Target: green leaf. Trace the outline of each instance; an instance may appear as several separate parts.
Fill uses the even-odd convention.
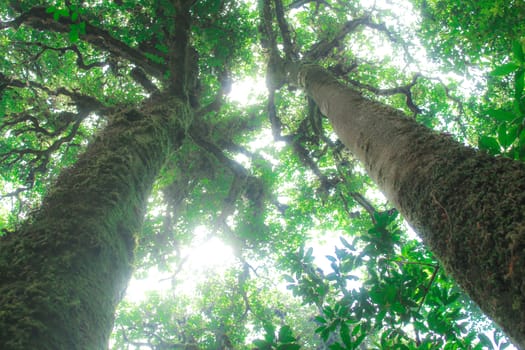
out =
[[[326,322],[326,319],[320,316],[317,316],[313,319],[317,322],[321,323],[326,324],[327,320]]]
[[[69,38],[72,43],[77,42],[79,39],[79,28],[77,24],[72,24],[71,27],[69,34]]]
[[[502,342],[500,345],[499,350],[503,350],[510,346],[512,344],[509,342]]]
[[[354,348],[355,348],[361,344],[365,338],[366,338],[367,334],[368,333],[364,332],[362,333],[358,336],[354,342]]]
[[[340,240],[345,247],[352,251],[356,250],[355,249],[355,247],[347,241],[344,237],[340,236]]]
[[[311,247],[309,248],[308,249],[305,255],[305,259],[311,258],[313,253],[313,248]]]
[[[391,310],[398,314],[404,314],[406,313],[406,309],[402,304],[398,302],[394,302],[391,306]]]
[[[519,67],[519,65],[517,65],[514,63],[506,63],[508,64],[504,64],[494,69],[490,74],[494,76],[505,76],[509,74],[514,71],[516,71]]]
[[[497,138],[498,142],[502,147],[506,149],[508,147],[507,140],[507,128],[505,123],[503,123],[498,127],[497,134]]]
[[[369,294],[373,302],[377,304],[381,305],[385,303],[385,296],[383,292],[377,290],[373,290],[369,292]]]
[[[272,343],[275,339],[275,327],[271,324],[265,324],[264,327],[266,333],[265,336],[265,340],[270,343]]]
[[[349,309],[348,311],[348,306],[344,305],[341,305],[340,303],[336,304],[339,306],[338,311],[337,313],[339,317],[343,317],[347,316]]]
[[[518,138],[519,140],[519,145],[521,145],[525,146],[525,128],[521,130]]]
[[[417,321],[413,323],[414,328],[419,331],[423,332],[427,332],[428,330],[428,329],[424,323],[422,322]]]
[[[319,294],[317,295],[324,296],[327,292],[327,286],[326,288],[324,284],[323,284],[321,284],[317,286],[316,291]]]
[[[379,228],[383,228],[387,226],[390,222],[388,213],[384,212],[377,212],[377,211],[373,213],[374,219],[375,217],[377,224],[373,227]]]
[[[485,334],[481,333],[477,335],[480,341],[480,343],[487,347],[489,349],[494,349],[492,342]]]
[[[521,125],[512,125],[508,128],[507,133],[507,142],[509,146],[512,146],[517,139],[519,142],[519,131],[521,127]]]
[[[316,328],[314,332],[317,333],[319,333],[324,331],[328,328],[325,326],[321,326],[317,328]]]
[[[348,275],[344,277],[346,278],[345,279],[349,280],[350,281],[356,281],[360,279],[360,277],[353,275]]]
[[[347,257],[348,255],[348,254],[345,249],[340,249],[336,247],[335,251],[337,258],[341,260]]]
[[[156,63],[165,63],[163,58],[157,55],[145,52],[144,54],[147,58]]]
[[[330,319],[334,317],[334,313],[333,309],[329,306],[328,306],[323,309],[323,313]]]
[[[321,332],[321,337],[325,343],[328,339],[328,338],[332,332],[331,331],[329,328],[324,328]]]
[[[345,259],[345,260],[341,265],[340,269],[341,273],[347,273],[351,271],[354,267],[354,263],[353,259]]]
[[[487,151],[491,154],[495,155],[501,153],[500,148],[498,143],[496,139],[492,137],[484,136],[480,136],[478,143],[480,149],[483,150]]]
[[[286,281],[290,283],[294,283],[296,282],[294,278],[292,276],[288,275],[284,274],[286,275],[283,275],[283,277]]]
[[[331,273],[327,275],[326,276],[325,278],[330,281],[334,281],[337,280],[338,276],[336,273]]]
[[[301,348],[301,346],[297,344],[282,344],[277,347],[278,350],[296,350]]]
[[[512,45],[512,49],[514,57],[517,61],[521,63],[525,63],[525,57],[522,44],[521,43],[519,40],[514,40]]]
[[[167,54],[169,49],[166,45],[158,44],[157,45],[156,43],[155,48],[158,50],[162,52]]]
[[[359,324],[355,326],[352,332],[352,335],[355,336],[360,332],[361,328],[361,324]]]
[[[460,293],[453,293],[448,297],[447,304],[451,304],[455,302],[457,300],[458,300],[461,295]]]
[[[64,17],[68,17],[70,16],[70,12],[68,8],[62,8],[64,9],[60,9],[56,12],[58,12],[60,16]]]
[[[398,292],[396,286],[394,285],[389,284],[385,289],[384,294],[385,292],[385,297],[387,302],[391,304],[397,299],[397,294]]]
[[[329,255],[326,255],[325,257],[332,262],[336,262],[338,260],[334,257]]]
[[[340,335],[341,339],[346,347],[351,347],[352,345],[351,337],[349,328],[347,324],[343,322],[341,325],[340,330]]]
[[[516,115],[512,112],[501,109],[490,109],[485,111],[486,114],[498,121],[503,122],[509,122],[513,121],[516,117]]]
[[[523,94],[524,84],[524,79],[525,71],[522,67],[516,72],[515,79],[515,98],[516,100],[520,100]]]
[[[278,338],[279,342],[283,343],[287,343],[292,342],[296,340],[293,336],[291,328],[287,325],[285,325],[280,328]]]
[[[86,33],[86,22],[80,22],[78,25],[80,35],[85,35]]]
[[[270,350],[271,348],[271,343],[268,342],[264,340],[258,339],[256,340],[254,340],[253,343],[258,349],[263,350]]]

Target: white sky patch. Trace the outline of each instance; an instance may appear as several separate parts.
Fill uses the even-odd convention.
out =
[[[277,150],[280,151],[287,146],[286,142],[282,141],[276,141],[273,136],[271,128],[267,128],[262,130],[251,142],[247,143],[251,150],[255,151],[270,145]]]
[[[336,248],[343,249],[344,247],[339,237],[344,237],[347,241],[351,242],[352,237],[341,231],[333,231],[329,232],[323,232],[320,238],[313,239],[305,245],[313,247],[314,264],[321,269],[325,275],[327,275],[334,272],[331,266],[331,261],[326,256],[331,256],[337,258],[335,252]],[[363,276],[362,268],[359,268],[349,273],[349,274],[360,278],[356,280],[347,280],[346,288],[349,290],[361,288],[363,282],[360,280]]]
[[[131,302],[139,302],[145,299],[149,292],[165,290],[169,290],[171,286],[171,280],[168,274],[159,272],[156,268],[153,268],[148,271],[147,277],[142,279],[138,279],[132,278],[128,285],[125,296],[124,300]]]
[[[262,95],[266,93],[266,87],[264,78],[260,77],[255,78],[249,78],[239,81],[233,82],[231,91],[228,95],[229,99],[234,102],[240,103],[242,105],[247,105],[254,104],[259,102],[258,98]]]
[[[174,291],[188,295],[192,295],[198,284],[205,281],[206,277],[206,272],[213,271],[221,273],[234,264],[236,261],[232,248],[221,241],[219,238],[211,236],[210,231],[204,226],[198,226],[194,231],[194,239],[192,245],[181,250],[182,256],[187,257],[181,271],[175,276],[170,272],[159,272],[156,268],[152,268],[144,279],[132,279],[129,284],[125,299],[131,302],[138,302],[144,300],[149,292],[167,292]],[[185,281],[182,283],[176,283],[181,281]]]
[[[196,269],[219,268],[225,268],[232,264],[235,260],[232,248],[224,243],[218,238],[213,236],[209,229],[202,225],[194,229],[195,238],[193,246],[188,248],[188,252],[191,256],[187,263]]]
[[[246,168],[250,168],[251,166],[251,160],[249,157],[242,153],[238,153],[233,156],[233,158],[234,160],[242,165]]]

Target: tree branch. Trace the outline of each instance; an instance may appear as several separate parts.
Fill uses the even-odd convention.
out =
[[[85,63],[84,59],[82,54],[76,45],[72,45],[67,47],[53,47],[45,45],[39,42],[30,42],[14,41],[13,43],[16,45],[25,45],[29,46],[30,45],[37,46],[43,49],[33,57],[33,60],[38,60],[42,54],[48,50],[55,51],[59,52],[63,54],[68,51],[73,51],[77,56],[77,62],[76,60],[77,66],[81,69],[88,70],[95,67],[102,67],[108,64],[107,62],[95,62],[88,64]]]
[[[274,0],[276,17],[279,26],[282,39],[283,39],[283,43],[286,60],[297,60],[298,58],[296,47],[292,40],[290,27],[288,23],[285,18],[285,15],[283,7],[282,0]]]
[[[90,24],[86,22],[86,34],[80,35],[80,39],[102,50],[110,53],[116,57],[127,60],[142,68],[146,72],[160,79],[162,79],[167,68],[162,64],[157,63],[150,60],[140,51],[130,47],[122,42],[114,38],[106,31]],[[46,7],[42,6],[37,6],[22,14],[13,21],[5,22],[0,22],[0,29],[10,28],[17,28],[22,25],[27,25],[33,28],[44,31],[54,31],[60,33],[70,33],[70,27],[73,23],[70,18],[62,17],[56,22],[51,14],[46,12]]]
[[[292,9],[296,9],[301,7],[309,3],[314,2],[316,3],[316,11],[317,11],[320,5],[323,4],[328,7],[330,8],[331,7],[329,3],[323,0],[296,0],[294,1],[288,5],[288,8]]]
[[[307,61],[317,61],[323,58],[326,58],[335,47],[339,46],[340,42],[350,33],[356,30],[359,25],[366,24],[370,22],[370,17],[366,16],[355,19],[347,21],[341,29],[332,39],[328,38],[322,40],[313,45],[309,51],[305,53],[304,60]]]
[[[371,85],[362,83],[356,80],[349,79],[348,81],[355,86],[360,88],[365,89],[375,94],[385,96],[389,96],[397,94],[401,94],[405,95],[407,107],[412,111],[414,117],[423,111],[414,103],[411,90],[417,83],[418,78],[422,76],[420,75],[422,74],[416,73],[409,84],[388,89],[380,89],[375,87]]]

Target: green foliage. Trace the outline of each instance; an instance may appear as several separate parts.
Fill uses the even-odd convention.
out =
[[[349,241],[341,236],[342,248],[335,248],[335,255],[326,255],[332,272],[316,267],[313,262],[313,249],[301,250],[291,257],[292,270],[296,274],[284,276],[290,290],[306,302],[319,306],[320,314],[314,318],[318,325],[316,332],[332,349],[358,349],[363,342],[369,347],[410,349],[425,348],[424,344],[435,346],[455,346],[459,348],[470,348],[476,345],[475,333],[464,319],[480,313],[473,304],[465,305],[466,298],[439,270],[439,264],[420,248],[418,242],[405,238],[391,241],[388,248],[383,244],[378,245],[375,238],[380,228],[385,236],[399,233],[394,215],[382,214],[373,229]],[[407,332],[408,324],[413,327],[413,331]]]
[[[264,339],[256,339],[253,343],[257,348],[259,350],[270,350],[274,349],[279,350],[294,350],[302,348],[300,345],[296,343],[297,339],[293,336],[292,331],[290,327],[286,325],[282,326],[279,330],[277,336],[275,334],[275,329],[271,324],[265,327],[266,334],[265,334]]]
[[[446,61],[462,69],[467,69],[469,64],[483,64],[484,59],[492,59],[498,62],[510,53],[514,41],[521,39],[523,31],[523,2],[510,2],[503,0],[474,0],[470,1],[420,0],[413,0],[420,10],[423,18],[421,32],[426,44],[435,59]]]
[[[138,302],[124,301],[118,310],[112,338],[113,349],[197,348],[206,349],[362,349],[465,349],[506,348],[509,343],[443,272],[438,263],[378,192],[361,167],[336,138],[330,124],[311,100],[286,85],[274,92],[270,103],[267,90],[257,92],[253,103],[235,103],[230,95],[233,82],[261,80],[272,49],[259,9],[247,1],[202,0],[191,3],[188,43],[195,51],[188,61],[196,65],[192,124],[181,147],[167,155],[151,196],[135,255],[136,278],[157,271],[172,282],[165,292],[151,293]],[[0,144],[1,230],[12,231],[34,210],[60,172],[72,164],[110,118],[119,112],[139,109],[154,89],[170,89],[170,65],[181,57],[173,37],[181,25],[172,20],[180,11],[172,4],[186,1],[87,0],[71,6],[59,1],[26,1],[0,5],[0,17],[5,25],[0,32]],[[322,47],[328,48],[314,60],[367,96],[403,110],[428,127],[448,133],[491,154],[525,160],[525,100],[523,96],[525,69],[523,4],[519,1],[468,1],[414,0],[415,10],[403,1],[369,6],[366,2],[325,0],[316,2],[286,1],[283,6],[294,48],[303,58]],[[213,270],[208,256],[194,257],[188,249],[195,242],[196,228],[206,226],[208,238],[218,238],[230,247],[237,263],[223,271]],[[45,5],[47,27],[25,23],[13,27],[7,23],[37,5]],[[318,245],[330,235],[342,235],[334,250],[319,262]],[[285,57],[286,40],[279,22],[271,22],[278,56]],[[185,271],[193,257],[207,267],[199,278],[197,271]],[[367,18],[351,32],[343,33],[349,20]],[[474,83],[469,92],[464,87],[463,74]],[[422,58],[426,48],[435,66]],[[196,282],[188,293],[184,281]],[[421,27],[413,22],[421,11]],[[100,29],[95,36],[88,28]],[[219,247],[209,255],[222,253]]]
[[[514,159],[525,160],[525,132],[524,128],[525,114],[524,83],[525,63],[523,45],[520,40],[513,43],[513,61],[495,68],[490,74],[501,79],[506,77],[512,79],[514,88],[512,107],[509,109],[505,108],[489,109],[485,112],[494,122],[497,125],[494,136],[481,135],[479,139],[479,147],[494,155],[503,155]]]
[[[86,22],[82,21],[79,21],[79,17],[86,11],[78,6],[74,6],[62,8],[51,6],[46,9],[46,13],[52,13],[54,21],[59,21],[62,17],[71,21],[70,28],[69,37],[70,41],[74,43],[78,41],[80,36],[86,34]]]

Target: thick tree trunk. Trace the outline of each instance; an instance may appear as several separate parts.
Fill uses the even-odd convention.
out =
[[[365,98],[355,91],[340,84],[325,69],[312,65],[303,65],[293,75],[297,80],[297,84],[315,100],[324,115],[328,117],[340,139],[364,165],[373,180],[416,230],[444,267],[449,272],[486,314],[499,324],[518,346],[525,349],[525,165],[508,159],[492,157],[455,142],[452,138],[434,132],[418,124],[399,111]]]
[[[4,350],[26,350],[30,349],[49,350],[98,350],[107,348],[108,340],[113,324],[115,307],[122,297],[132,270],[135,233],[139,230],[150,190],[170,148],[179,146],[184,136],[179,120],[188,115],[188,110],[182,102],[150,99],[138,110],[124,111],[112,117],[107,127],[92,143],[74,166],[64,171],[45,198],[40,209],[19,230],[0,239],[0,348]]]

